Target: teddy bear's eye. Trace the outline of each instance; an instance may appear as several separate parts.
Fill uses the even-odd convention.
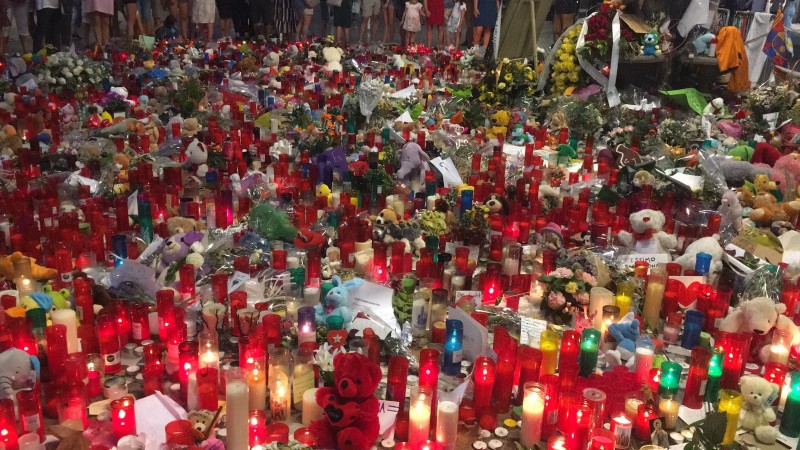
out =
[[[361,380],[357,380],[354,382],[358,385],[359,385],[361,384]]]

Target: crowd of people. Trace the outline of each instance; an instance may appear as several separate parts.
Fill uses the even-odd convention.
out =
[[[189,38],[207,40],[231,36],[246,37],[261,35],[301,39],[314,35],[334,34],[338,43],[354,43],[350,34],[351,27],[358,26],[358,42],[423,43],[433,47],[487,45],[495,25],[501,0],[0,0],[0,6],[7,14],[0,14],[0,25],[3,29],[3,37],[0,41],[0,53],[37,51],[47,45],[64,51],[74,44],[78,48],[107,45],[112,36],[126,36],[131,39],[144,35],[166,38]],[[8,49],[9,35],[13,29],[18,35],[20,48]],[[316,14],[319,25],[313,33],[312,20]]]

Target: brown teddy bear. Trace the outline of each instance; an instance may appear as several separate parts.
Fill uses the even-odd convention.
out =
[[[204,231],[206,228],[202,223],[194,219],[185,217],[175,216],[167,219],[167,228],[170,236],[191,231]]]
[[[790,202],[778,203],[776,197],[770,193],[778,188],[776,185],[766,174],[759,174],[755,176],[754,183],[756,192],[753,202],[753,208],[748,217],[759,226],[768,226],[774,221],[783,221],[794,222],[794,220],[800,212],[800,201],[795,200]]]

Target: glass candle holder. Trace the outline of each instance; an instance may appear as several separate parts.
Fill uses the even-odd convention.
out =
[[[473,375],[474,388],[473,399],[474,408],[478,411],[491,404],[493,387],[495,380],[495,365],[494,361],[487,357],[483,356],[476,359]]]
[[[520,443],[527,448],[537,445],[541,439],[542,423],[544,418],[545,400],[547,389],[544,384],[537,382],[526,382],[523,387],[522,422]]]
[[[558,361],[559,344],[560,338],[557,332],[546,330],[541,333],[540,347],[542,358],[540,375],[542,376],[555,373]]]
[[[459,410],[459,406],[456,399],[449,396],[444,396],[438,399],[436,407],[437,412],[436,417],[435,441],[441,450],[455,450],[458,436]]]
[[[795,438],[800,436],[800,372],[792,372],[791,378],[779,430],[784,435]],[[720,402],[722,402],[722,393],[721,396]]]
[[[104,367],[104,372],[108,374],[115,374],[121,370],[121,362],[120,341],[117,329],[117,317],[113,314],[101,312],[97,317],[97,331],[101,354],[103,355]]]
[[[581,335],[577,332],[573,330],[569,330],[564,332],[561,340],[558,367],[559,374],[569,367],[578,367],[578,361]]]
[[[118,440],[127,435],[136,435],[136,420],[134,404],[136,400],[132,395],[127,395],[115,400],[110,403],[111,411],[111,415],[112,427],[115,438]]]
[[[663,397],[659,400],[658,407],[659,415],[664,418],[664,428],[668,430],[674,430],[676,427],[678,419],[679,402],[669,395],[668,397]]]
[[[616,448],[616,436],[611,431],[601,428],[594,428],[591,432],[589,438],[589,450],[612,450]]]
[[[265,411],[261,410],[250,411],[248,422],[248,444],[250,448],[263,445],[267,443],[267,415]]]
[[[786,365],[770,362],[765,365],[763,378],[772,383],[778,385],[780,389],[778,395],[774,401],[772,406],[778,406],[780,399],[784,396],[783,393],[785,383],[788,372],[788,368]]]
[[[291,355],[287,349],[283,348],[275,348],[270,350],[269,367],[269,391],[270,407],[273,421],[288,421],[291,411],[291,369],[292,360]]]
[[[248,448],[248,422],[249,416],[248,401],[248,381],[246,373],[241,368],[232,368],[227,371],[226,378],[226,403],[227,407],[226,418],[227,427],[226,446],[232,449],[243,449]]]
[[[749,355],[750,343],[753,336],[749,333],[731,333],[719,331],[715,345],[723,350],[723,371],[721,381],[721,388],[733,390],[738,389],[739,381],[744,369],[747,357]]]
[[[219,369],[219,364],[218,339],[218,334],[212,330],[203,330],[198,334],[199,368],[212,368]]]
[[[737,391],[724,389],[720,391],[718,411],[727,413],[727,423],[722,445],[731,445],[734,441],[738,427],[739,417],[743,401],[742,395]],[[799,425],[793,437],[800,435],[800,427]],[[780,431],[788,436],[792,436],[784,432],[782,420]],[[800,425],[800,419],[796,422]],[[800,413],[800,408],[797,412]]]
[[[633,430],[633,423],[630,416],[623,412],[619,412],[611,414],[610,429],[616,440],[615,444],[615,448],[620,450],[629,448]]]
[[[542,352],[538,349],[533,348],[527,345],[523,345],[518,348],[517,366],[518,368],[518,386],[524,387],[527,382],[539,381],[542,359]],[[514,402],[515,405],[522,405],[524,398],[524,389],[518,389],[518,394]]]
[[[671,396],[676,395],[679,387],[681,372],[682,370],[680,364],[669,361],[664,361],[661,366],[661,375],[658,392],[660,396],[667,395]]]
[[[788,362],[792,341],[792,336],[790,332],[791,331],[775,329],[773,332],[772,346],[771,344],[769,351],[768,361],[786,365]]]
[[[499,351],[495,371],[495,379],[493,393],[493,397],[494,403],[499,413],[506,413],[510,408],[516,365],[517,341],[509,337],[503,348]]]
[[[646,383],[652,368],[655,347],[650,339],[639,339],[636,344],[636,348],[634,364],[634,371],[636,374],[637,378],[640,383]]]
[[[430,429],[432,402],[432,394],[430,390],[421,387],[412,392],[409,407],[409,425],[408,442],[414,448],[428,440]]]
[[[655,418],[658,417],[655,408],[651,405],[643,403],[638,406],[636,418],[636,424],[634,434],[636,438],[642,441],[650,440],[650,421]]]
[[[723,351],[720,348],[713,351],[709,364],[708,376],[704,398],[705,402],[716,403],[719,398],[719,392],[721,388],[721,381],[723,373],[724,355]]]
[[[257,410],[265,410],[267,405],[267,381],[268,371],[266,354],[263,348],[250,346],[247,351],[245,363],[243,367],[247,374],[248,394],[248,411]]]
[[[559,416],[557,425],[560,432],[566,439],[566,448],[571,449],[580,449],[588,447],[589,432],[593,426],[593,409],[591,405],[583,399],[572,393],[563,393],[560,402]]]
[[[653,329],[658,329],[659,325],[661,308],[668,278],[667,271],[659,266],[650,270],[647,280],[643,310],[643,317],[647,326]]]
[[[455,320],[451,319],[446,321],[445,339],[444,346],[444,359],[442,365],[442,372],[448,375],[454,376],[458,374],[461,368],[462,354],[463,324],[460,320]]]
[[[566,442],[566,438],[563,436],[552,436],[548,441],[547,446],[547,450],[567,450],[568,448]]]
[[[213,411],[217,409],[218,403],[218,399],[219,371],[217,367],[202,367],[196,371],[197,383],[197,390],[198,408]]]
[[[593,329],[584,329],[582,335],[579,357],[579,375],[583,377],[587,377],[596,370],[597,365],[599,346],[601,336],[600,331]]]
[[[4,445],[9,449],[17,448],[19,435],[17,429],[17,423],[14,408],[14,401],[10,398],[0,399],[0,444]]]
[[[712,352],[706,348],[698,346],[692,349],[689,370],[683,398],[683,402],[684,406],[694,409],[699,409],[703,403],[705,391],[707,384],[709,368]]]
[[[405,356],[397,355],[389,359],[387,376],[386,399],[387,400],[400,402],[398,408],[401,413],[404,410],[405,396],[408,374],[409,362]]]

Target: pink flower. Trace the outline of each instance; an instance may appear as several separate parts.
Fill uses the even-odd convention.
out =
[[[633,126],[631,125],[629,125],[624,128],[624,130],[627,132],[632,132],[633,130]]]
[[[595,277],[591,274],[587,272],[583,272],[581,275],[581,278],[584,282],[593,286],[596,285],[596,281]]]
[[[552,272],[551,271],[551,275],[557,278],[570,278],[573,276],[573,272],[571,269],[560,267],[562,268],[558,268]]]
[[[589,303],[589,294],[585,292],[580,292],[573,296],[578,304],[583,305],[588,305]]]
[[[548,304],[549,308],[554,310],[559,309],[566,304],[566,300],[563,294],[556,292],[551,292],[548,297]]]

